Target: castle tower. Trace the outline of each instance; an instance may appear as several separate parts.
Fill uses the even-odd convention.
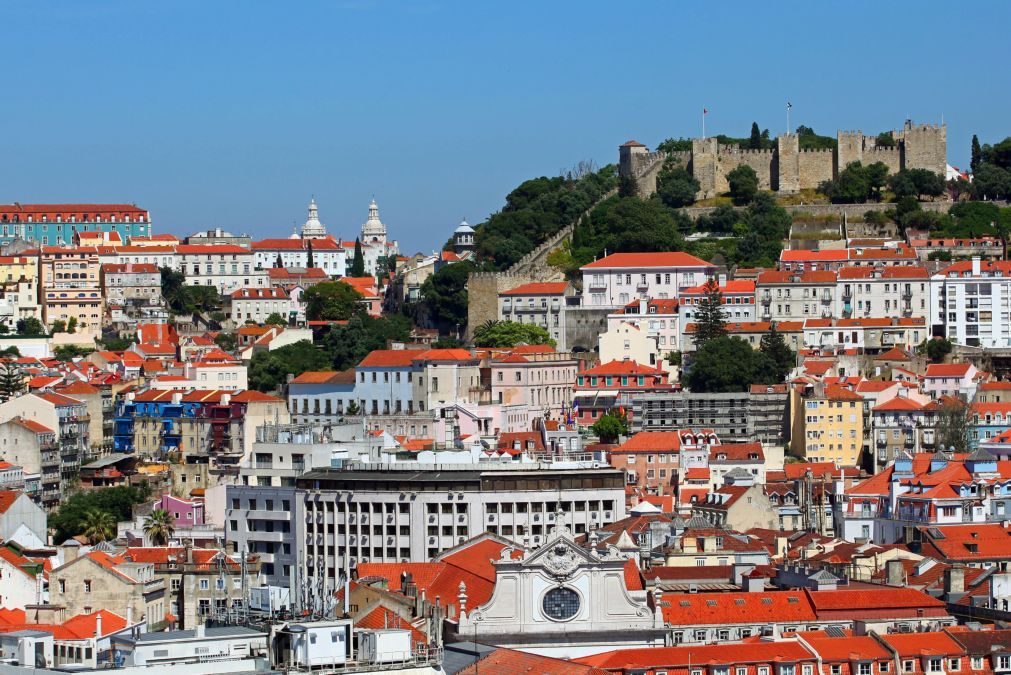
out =
[[[777,151],[775,160],[775,170],[773,174],[777,182],[772,187],[782,193],[795,193],[801,190],[800,178],[799,135],[791,133],[787,133],[777,137]]]
[[[454,240],[454,250],[458,255],[466,252],[473,251],[475,243],[474,241],[475,231],[464,219],[454,232],[453,238]]]
[[[930,170],[942,176],[946,175],[947,162],[946,157],[946,125],[913,124],[912,120],[907,120],[901,133],[902,167],[906,169],[921,168]]]
[[[308,217],[301,230],[301,235],[303,239],[316,239],[326,237],[326,231],[325,227],[321,222],[318,215],[318,208],[313,196],[310,202],[308,209]]]
[[[385,251],[387,240],[387,233],[386,228],[379,217],[376,201],[374,199],[370,202],[368,220],[362,225],[361,232],[361,241],[370,245],[378,246],[380,251]]]
[[[702,139],[692,139],[692,173],[700,185],[698,199],[705,199],[717,196],[720,192],[725,190],[719,183],[721,176],[718,164],[718,140],[713,137]]]
[[[838,178],[839,174],[851,163],[859,161],[863,163],[864,137],[861,131],[837,131],[837,148],[835,172],[835,177]]]

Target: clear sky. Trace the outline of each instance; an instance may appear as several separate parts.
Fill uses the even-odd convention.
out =
[[[906,118],[948,124],[949,162],[964,167],[973,132],[985,143],[1011,135],[1011,69],[1007,39],[1011,3],[855,2],[698,3],[627,1],[444,2],[199,0],[188,2],[6,0],[0,3],[3,42],[0,66],[5,96],[0,117],[0,202],[133,202],[151,210],[156,230],[181,234],[216,226],[258,237],[290,234],[293,221],[302,222],[310,195],[317,197],[323,222],[337,235],[353,236],[367,215],[367,203],[374,193],[384,221],[407,253],[439,247],[463,216],[474,224],[501,207],[505,194],[525,178],[555,174],[583,159],[613,163],[620,143],[632,137],[652,146],[667,136],[698,136],[702,107],[708,107],[707,132],[746,135],[753,119],[776,135],[785,127],[785,102],[793,101],[792,121],[832,135],[839,128],[875,132],[899,127]]]

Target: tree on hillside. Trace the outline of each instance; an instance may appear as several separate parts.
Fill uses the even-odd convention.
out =
[[[682,213],[669,209],[658,199],[623,198],[615,196],[603,202],[594,209],[584,226],[577,228],[573,234],[572,251],[575,258],[580,264],[586,264],[607,252],[680,251],[685,247],[682,229],[687,230],[693,226],[691,219]]]
[[[473,335],[473,343],[479,347],[513,347],[521,343],[533,345],[550,344],[554,346],[555,342],[545,328],[531,324],[524,324],[511,321],[488,321],[475,329]]]
[[[877,135],[875,142],[876,146],[883,147],[894,148],[896,145],[895,139],[890,132],[882,132]]]
[[[154,509],[151,513],[146,516],[143,525],[144,532],[151,541],[152,545],[157,546],[167,546],[175,531],[173,518],[166,509]]]
[[[973,176],[972,189],[973,196],[977,199],[1005,199],[1011,196],[1011,172],[989,163],[982,163]]]
[[[288,326],[288,320],[279,313],[275,312],[269,315],[266,319],[264,323],[265,325]]]
[[[777,380],[782,382],[796,365],[796,355],[788,346],[782,334],[778,331],[776,323],[772,322],[769,332],[763,335],[760,344],[760,351],[770,358],[776,369]]]
[[[610,412],[608,412],[597,419],[591,427],[592,432],[597,435],[601,443],[614,443],[618,441],[620,436],[628,435],[628,425],[626,416]]]
[[[423,283],[420,292],[422,301],[430,317],[446,332],[455,332],[458,325],[461,329],[467,324],[468,310],[468,299],[467,284],[470,274],[474,269],[472,264],[467,261],[446,266],[427,278]]]
[[[757,122],[753,122],[751,128],[749,142],[749,149],[761,149],[763,146],[762,135]]]
[[[410,320],[403,316],[392,314],[378,319],[364,314],[359,314],[352,317],[345,326],[332,326],[323,339],[323,347],[331,361],[331,367],[335,370],[342,371],[354,366],[371,351],[378,349],[385,349],[389,341],[406,341],[409,337],[411,329]]]
[[[285,382],[289,374],[297,376],[307,371],[323,370],[328,369],[331,364],[331,359],[325,351],[315,346],[309,340],[302,340],[274,350],[258,352],[253,357],[248,368],[248,379],[250,388],[263,392],[277,391]]]
[[[20,369],[15,362],[9,360],[5,360],[0,363],[0,402],[4,402],[24,394],[26,390],[25,382]]]
[[[695,352],[687,370],[682,376],[682,381],[692,392],[737,392],[746,391],[751,384],[773,384],[781,382],[777,375],[777,366],[768,354],[755,350],[746,342],[738,338],[724,336],[710,340]]]
[[[684,167],[676,167],[662,170],[657,178],[657,194],[662,202],[672,208],[682,208],[693,203],[700,187],[699,183]]]
[[[312,244],[312,240],[310,238],[307,242],[307,259],[306,268],[314,268],[314,260]]]
[[[694,321],[695,325],[694,341],[696,349],[700,349],[706,342],[726,335],[726,315],[723,305],[722,294],[718,282],[714,279],[710,279],[704,286],[704,295],[697,308]]]
[[[658,144],[657,151],[662,152],[683,152],[692,150],[692,140],[684,137],[680,137],[676,139],[669,138]]]
[[[63,333],[67,332],[67,325],[65,320],[61,319],[56,319],[52,324],[50,331],[52,334]]]
[[[306,305],[306,319],[315,321],[320,320],[327,321],[346,320],[355,314],[363,311],[363,306],[359,303],[363,296],[349,284],[341,281],[329,281],[314,285],[306,289],[303,294],[303,301]]]
[[[237,338],[235,333],[231,332],[220,332],[215,336],[214,341],[218,347],[227,352],[232,352],[236,350],[237,346]]]
[[[971,142],[971,150],[970,169],[972,173],[975,173],[978,169],[982,161],[982,150],[977,135],[973,134]]]
[[[107,487],[99,490],[76,493],[63,499],[58,510],[49,516],[49,527],[55,530],[55,541],[61,542],[74,535],[82,534],[86,528],[84,524],[85,514],[93,510],[105,512],[111,515],[114,531],[116,522],[130,519],[133,506],[145,501],[150,497],[151,489],[145,481],[138,486]]]
[[[730,194],[735,204],[739,205],[743,205],[751,202],[758,191],[759,183],[757,174],[753,168],[747,165],[742,164],[727,173],[727,178],[730,190]]]
[[[112,514],[107,511],[97,508],[91,508],[84,513],[80,523],[80,531],[77,533],[85,536],[92,545],[105,541],[113,539],[116,534],[116,520]]]
[[[361,277],[365,276],[365,265],[363,251],[360,238],[356,237],[353,258],[349,276],[354,277]]]
[[[935,337],[921,343],[918,348],[919,352],[927,355],[932,363],[942,363],[948,355],[953,350],[953,346],[951,342],[945,338],[941,337]]]
[[[881,201],[881,193],[882,189],[887,183],[889,172],[887,165],[879,161],[867,166],[865,172],[870,190],[870,197],[875,201]]]
[[[45,335],[46,332],[44,327],[40,320],[34,317],[30,317],[23,319],[19,319],[16,324],[16,333],[19,335]]]
[[[281,253],[278,253],[273,266],[279,269],[284,267],[283,261]]]
[[[955,452],[966,452],[970,445],[971,411],[968,405],[958,399],[950,399],[939,409],[935,428],[935,439],[938,447],[946,451],[950,448],[954,448]]]

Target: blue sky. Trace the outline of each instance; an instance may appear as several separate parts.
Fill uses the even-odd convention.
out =
[[[631,137],[653,146],[667,136],[699,135],[701,107],[708,106],[707,132],[746,135],[753,119],[776,135],[784,129],[786,100],[793,101],[792,127],[804,123],[825,134],[843,128],[875,132],[898,127],[905,117],[948,124],[949,162],[965,166],[973,132],[985,143],[1011,135],[1006,33],[1011,5],[1000,1],[957,6],[941,2],[756,3],[602,2],[392,2],[361,0],[318,2],[195,1],[182,2],[8,0],[0,3],[0,23],[4,24],[0,202],[129,201],[151,209],[156,229],[184,235],[213,225],[258,236],[288,234],[314,194],[330,232],[353,237],[374,193],[391,234],[408,253],[440,246],[463,216],[476,223],[501,206],[506,193],[527,177],[553,175],[583,159],[613,162],[618,144]]]

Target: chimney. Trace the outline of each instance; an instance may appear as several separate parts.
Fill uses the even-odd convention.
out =
[[[950,602],[958,601],[965,591],[965,567],[956,564],[946,571],[944,576],[946,601]]]
[[[206,636],[205,629],[205,624],[199,623],[195,626],[194,637],[199,638],[203,638]]]
[[[886,562],[886,583],[890,586],[904,586],[904,568],[901,560],[895,559]]]
[[[133,608],[131,604],[126,607],[126,620],[127,626],[133,625]]]
[[[973,277],[980,276],[981,272],[981,258],[978,256],[974,256],[971,258],[972,270]]]
[[[101,610],[96,611],[95,632],[95,638],[101,638],[103,634],[102,631],[102,617]]]
[[[63,563],[64,565],[78,558],[80,551],[80,544],[73,540],[70,541],[73,542],[61,546],[63,554]]]

